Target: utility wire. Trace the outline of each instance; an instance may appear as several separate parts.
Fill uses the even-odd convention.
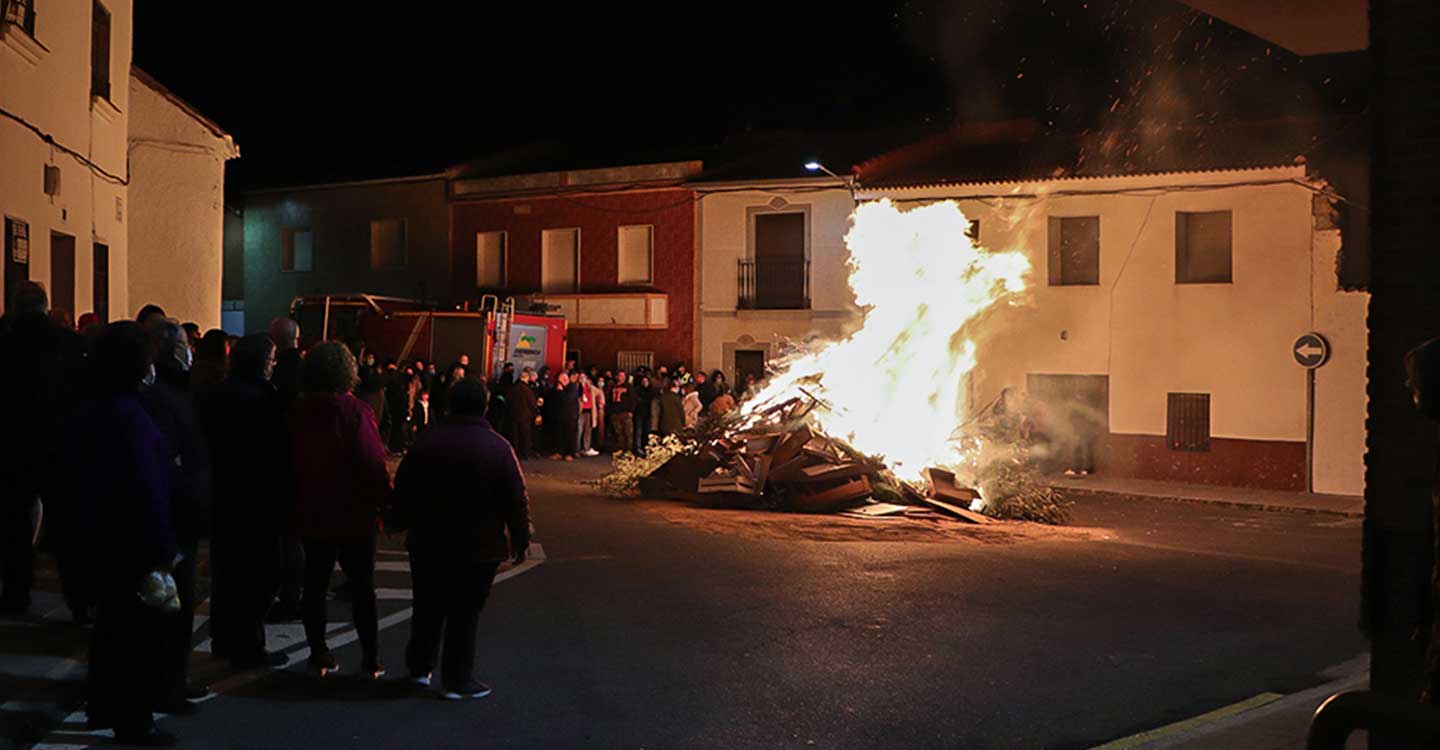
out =
[[[56,141],[53,136],[21,117],[0,107],[0,114],[18,123],[33,133],[48,145],[65,153],[73,158],[107,181],[117,185],[125,186],[129,184],[129,179],[113,174],[94,162],[87,156]]]

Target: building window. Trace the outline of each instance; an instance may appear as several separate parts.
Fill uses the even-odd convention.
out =
[[[1210,395],[1202,393],[1169,393],[1167,399],[1167,444],[1171,450],[1198,452],[1208,451],[1210,447]]]
[[[1100,221],[1098,216],[1084,217],[1050,217],[1048,227],[1049,284],[1053,286],[1064,285],[1099,285],[1100,245]]]
[[[109,322],[109,245],[96,242],[93,247],[92,292],[92,309],[98,321],[104,323]]]
[[[374,220],[370,222],[370,256],[372,269],[392,269],[406,267],[408,254],[407,239],[408,220],[401,218]]]
[[[7,217],[4,221],[4,285],[6,306],[11,304],[20,284],[29,279],[29,262],[30,248],[28,223],[22,220]]]
[[[1176,212],[1176,283],[1232,283],[1232,214],[1229,210],[1208,212]]]
[[[754,257],[739,259],[738,306],[747,309],[806,309],[810,308],[809,285],[809,262],[806,256],[806,214],[802,212],[762,213],[754,216]]]
[[[17,27],[33,38],[35,34],[35,10],[34,6],[35,0],[4,0],[4,23]]]
[[[110,56],[111,50],[111,13],[100,3],[94,1],[92,23],[92,49],[91,70],[92,94],[107,100],[111,98]]]
[[[281,271],[308,272],[313,270],[314,255],[313,232],[309,229],[283,229],[282,234],[281,263]]]
[[[617,351],[617,370],[632,373],[643,367],[649,369],[654,367],[654,352],[648,351]]]
[[[653,227],[649,225],[619,226],[618,284],[648,284],[653,282]]]
[[[505,231],[477,232],[476,253],[476,285],[480,288],[501,288],[507,286],[507,236]]]
[[[579,270],[580,238],[578,229],[547,229],[542,231],[542,291],[552,293],[574,293],[579,291]]]

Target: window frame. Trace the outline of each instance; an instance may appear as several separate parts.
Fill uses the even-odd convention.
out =
[[[569,227],[546,227],[541,229],[540,265],[541,269],[540,280],[540,289],[543,294],[578,294],[582,287],[582,235],[581,228],[577,226]],[[575,240],[574,247],[574,263],[575,269],[573,285],[573,289],[565,291],[551,291],[545,289],[547,274],[547,255],[545,241],[546,234],[553,232],[573,232]]]
[[[1170,451],[1181,452],[1207,452],[1211,451],[1212,433],[1212,401],[1210,393],[1188,392],[1168,392],[1167,396],[1166,415],[1166,446]],[[1187,418],[1193,420],[1203,418],[1203,438],[1199,433],[1198,428],[1193,427],[1187,430],[1183,422]],[[1203,414],[1198,407],[1203,403]]]
[[[36,39],[35,32],[36,17],[35,0],[7,0],[6,8],[7,14],[18,5],[24,9],[19,21],[13,21],[7,18],[0,18],[0,25],[16,28],[23,32],[33,40]]]
[[[1174,277],[1176,285],[1213,285],[1234,283],[1234,213],[1232,209],[1220,209],[1203,211],[1175,211]],[[1189,270],[1190,248],[1189,217],[1201,215],[1224,215],[1228,217],[1228,230],[1226,247],[1227,253],[1226,274],[1224,279],[1198,279],[1182,278],[1182,273]]]
[[[475,249],[476,267],[475,281],[477,289],[494,288],[503,288],[508,287],[509,254],[508,230],[476,231],[476,245]],[[481,236],[492,235],[499,235],[501,248],[500,259],[500,282],[498,286],[489,287],[481,283],[480,275],[481,265]]]
[[[632,224],[618,225],[617,230],[617,285],[624,286],[646,286],[654,284],[655,272],[655,231],[654,224]],[[623,239],[626,229],[638,229],[644,227],[647,231],[647,276],[643,279],[626,280],[621,273],[624,246]]]
[[[1083,215],[1053,215],[1047,217],[1047,271],[1048,287],[1088,287],[1101,285],[1102,235],[1101,216],[1097,214],[1085,214]],[[1064,229],[1066,221],[1093,220],[1095,225],[1095,247],[1094,280],[1074,281],[1066,281],[1064,271]]]
[[[114,73],[112,66],[114,28],[113,23],[114,17],[112,11],[99,0],[92,0],[91,37],[91,70],[90,95],[113,103]],[[97,22],[101,16],[102,12],[105,20],[104,55],[99,55],[97,47],[100,39]],[[98,75],[102,70],[96,63],[103,59],[104,80],[102,89]]]
[[[369,220],[370,238],[370,268],[377,271],[402,270],[409,267],[408,217],[384,217]],[[376,228],[378,224],[397,221],[400,223],[400,260],[398,264],[382,265],[377,250],[376,237]]]

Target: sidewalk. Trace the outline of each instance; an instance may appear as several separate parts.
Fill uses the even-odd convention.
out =
[[[1362,496],[1336,495],[1196,484],[1092,475],[1087,477],[1054,476],[1049,479],[1050,485],[1063,490],[1074,500],[1093,495],[1147,501],[1160,500],[1205,503],[1227,506],[1289,512],[1322,513],[1354,518],[1363,517],[1364,501]]]
[[[1326,684],[1284,696],[1266,693],[1193,718],[1104,744],[1092,750],[1210,750],[1216,748],[1231,750],[1303,750],[1310,721],[1316,709],[1333,694],[1344,691],[1365,689],[1369,683],[1368,656],[1363,655],[1320,673]],[[1365,732],[1355,732],[1348,739],[1347,748],[1358,750],[1367,746]]]

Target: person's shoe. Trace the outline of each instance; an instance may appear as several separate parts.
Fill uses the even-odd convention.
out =
[[[592,449],[584,451],[583,455],[587,457],[594,457],[600,455],[599,451]]]
[[[432,672],[425,672],[423,673],[412,673],[409,678],[409,681],[413,684],[419,687],[430,687],[432,684]]]
[[[1088,470],[1081,470],[1078,474],[1079,477],[1088,477],[1090,473]]]
[[[446,688],[442,694],[442,699],[456,701],[466,699],[472,699],[483,698],[490,695],[492,691],[489,685],[472,680],[463,685],[451,688]]]
[[[573,462],[576,458],[572,455],[567,455],[564,457],[564,461],[569,462]]]
[[[361,675],[370,679],[379,680],[386,674],[386,668],[384,664],[379,658],[368,659],[362,659],[360,671]]]
[[[178,739],[176,735],[152,727],[146,730],[135,732],[116,730],[115,735],[115,744],[128,746],[154,748],[173,747],[177,744]]]
[[[561,458],[560,454],[553,454],[549,457],[551,461],[556,461],[561,460]]]
[[[307,661],[307,666],[312,670],[316,672],[322,677],[337,673],[339,669],[338,663],[332,653],[326,652],[318,654],[312,654]]]
[[[263,650],[242,656],[235,656],[229,660],[233,668],[244,670],[267,668],[280,668],[288,664],[288,658],[284,653],[267,651]]]
[[[1077,475],[1074,469],[1065,469],[1064,475],[1068,477],[1074,477]]]

